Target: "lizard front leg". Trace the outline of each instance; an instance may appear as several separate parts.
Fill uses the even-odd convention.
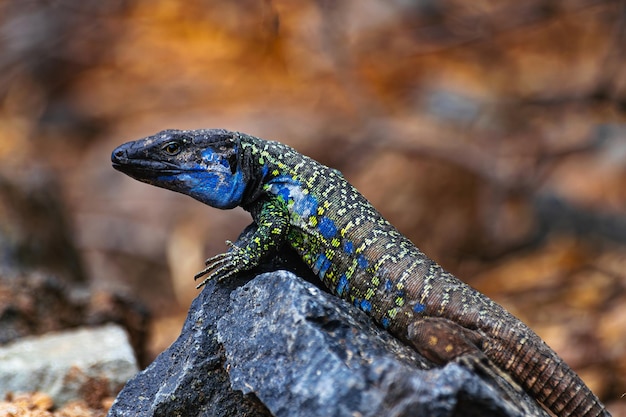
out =
[[[196,288],[200,288],[212,279],[224,280],[240,272],[249,270],[259,265],[263,258],[273,253],[285,242],[289,227],[289,215],[284,203],[276,199],[266,199],[258,204],[252,211],[255,222],[233,243],[229,241],[225,242],[231,247],[228,251],[205,260],[205,268],[194,276],[195,280],[206,277]]]

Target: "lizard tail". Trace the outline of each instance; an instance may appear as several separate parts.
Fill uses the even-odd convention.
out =
[[[509,338],[505,349],[495,346],[486,346],[486,350],[491,350],[491,353],[484,351],[498,365],[510,374],[516,376],[516,380],[531,394],[549,410],[560,417],[612,417],[599,400],[574,371],[538,337],[533,337],[528,335]],[[517,350],[517,354],[512,357],[503,353]]]

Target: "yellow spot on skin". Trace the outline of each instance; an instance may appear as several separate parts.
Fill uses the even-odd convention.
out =
[[[448,353],[452,352],[454,348],[452,344],[449,344],[445,346],[444,350]]]
[[[430,336],[428,342],[430,346],[436,346],[438,343],[438,338],[435,336]]]
[[[366,291],[365,299],[368,300],[372,300],[370,299],[374,296],[375,292],[372,288],[368,288],[367,293]]]
[[[324,211],[324,208],[322,207],[318,207],[317,211],[318,215],[321,215],[319,216],[323,215]]]
[[[309,223],[312,227],[316,227],[317,225],[317,218],[314,216],[310,216],[309,219]]]
[[[396,317],[397,313],[397,309],[395,308],[393,308],[387,311],[387,313],[388,317],[392,319]]]
[[[278,176],[280,172],[278,171],[280,170],[276,169],[272,171],[272,175],[274,176]]]
[[[335,238],[334,237],[331,241],[331,245],[334,247],[339,247],[341,242],[340,241],[339,239]]]
[[[373,286],[378,286],[380,285],[380,281],[379,277],[375,275],[375,276],[372,277],[371,282]]]
[[[403,306],[405,301],[403,297],[397,297],[395,300],[396,305],[401,306],[399,307]]]

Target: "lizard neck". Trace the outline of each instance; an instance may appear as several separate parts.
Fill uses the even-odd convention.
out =
[[[265,194],[263,187],[265,180],[265,175],[267,168],[263,163],[259,161],[258,155],[260,151],[260,144],[259,140],[253,137],[237,132],[236,135],[238,136],[240,145],[239,164],[241,168],[246,186],[241,203],[241,207],[250,212],[257,203]]]

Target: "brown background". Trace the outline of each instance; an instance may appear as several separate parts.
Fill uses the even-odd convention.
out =
[[[191,278],[206,257],[224,250],[224,239],[234,239],[250,218],[241,210],[222,212],[185,197],[133,181],[110,168],[110,152],[118,144],[169,128],[222,127],[282,141],[342,172],[393,223],[430,256],[522,318],[571,364],[617,415],[626,408],[620,396],[626,391],[626,22],[626,7],[619,1],[553,0],[510,1],[356,0],[338,2],[330,0],[227,0],[9,1],[0,2],[0,174],[9,178],[41,173],[55,180],[92,287],[124,291],[148,304],[154,315],[150,353],[155,356],[177,336],[188,305],[197,293]]]

